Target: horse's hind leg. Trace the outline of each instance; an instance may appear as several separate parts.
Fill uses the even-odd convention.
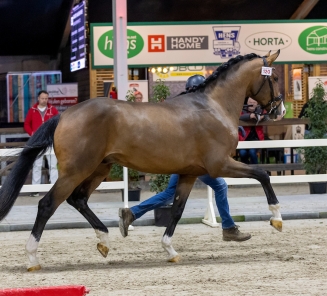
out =
[[[38,246],[44,229],[46,224],[49,219],[53,214],[61,203],[68,198],[71,193],[81,181],[76,178],[67,176],[64,178],[60,177],[51,189],[39,202],[38,207],[38,211],[36,219],[30,236],[27,242],[26,246],[26,250],[27,256],[29,260],[28,271],[40,270],[41,266],[40,266],[36,255]]]
[[[67,199],[67,203],[68,203],[81,213],[91,225],[94,229],[96,234],[100,241],[97,245],[97,248],[103,257],[107,257],[109,250],[109,242],[108,229],[99,219],[89,207],[87,203],[90,195],[98,186],[108,174],[110,170],[110,165],[105,164],[101,164],[94,173],[80,184],[74,191],[71,196]]]
[[[179,179],[172,208],[172,218],[163,236],[162,241],[162,246],[168,254],[168,262],[178,262],[180,258],[178,254],[174,249],[172,245],[172,237],[178,222],[182,216],[188,197],[195,181],[197,177],[193,176],[184,175],[180,175]]]
[[[230,160],[223,165],[222,172],[224,177],[243,178],[252,178],[258,180],[261,184],[265,192],[269,208],[273,215],[270,220],[270,224],[279,231],[282,231],[282,219],[280,211],[280,207],[279,202],[275,194],[270,182],[270,178],[268,174],[263,170],[257,167],[248,165],[240,162],[238,162],[231,158],[228,159]]]

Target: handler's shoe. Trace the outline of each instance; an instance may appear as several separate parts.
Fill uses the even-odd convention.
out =
[[[251,238],[251,234],[247,233],[242,233],[238,230],[239,226],[235,225],[234,227],[227,229],[223,229],[223,240],[226,241],[235,241],[240,242],[248,240]]]
[[[128,228],[135,219],[133,214],[129,208],[119,208],[119,215],[120,219],[119,224],[119,228],[122,236],[124,237],[128,236]]]

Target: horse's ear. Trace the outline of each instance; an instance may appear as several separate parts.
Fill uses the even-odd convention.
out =
[[[271,49],[265,56],[265,57],[269,57],[271,52]]]
[[[268,65],[271,66],[272,63],[276,60],[280,53],[280,50],[277,51],[277,52],[273,54],[268,57],[267,58]]]

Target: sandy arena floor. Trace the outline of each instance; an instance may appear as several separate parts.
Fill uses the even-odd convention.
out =
[[[89,295],[99,296],[106,295],[232,295],[280,295],[325,295],[327,288],[327,235],[327,220],[318,220],[302,220],[284,221],[284,231],[280,233],[272,229],[267,221],[239,223],[241,230],[251,232],[253,236],[251,240],[241,243],[222,241],[221,230],[208,227],[202,224],[188,225],[178,225],[173,242],[176,250],[183,257],[179,264],[166,263],[166,255],[161,247],[160,240],[165,228],[152,227],[138,227],[125,239],[121,237],[118,228],[110,229],[111,250],[106,260],[96,250],[97,241],[93,229],[81,229],[44,231],[38,253],[43,270],[29,274],[26,270],[26,259],[23,249],[30,232],[16,232],[0,233],[0,252],[1,256],[0,279],[0,288],[80,284],[92,289]]]

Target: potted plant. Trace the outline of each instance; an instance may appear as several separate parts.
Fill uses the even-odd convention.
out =
[[[139,181],[139,172],[133,169],[128,168],[128,200],[131,201],[139,201],[140,199],[141,189],[139,186],[140,182]],[[109,173],[109,177],[113,180],[123,180],[123,168],[121,165],[114,163],[111,168],[110,172]],[[122,188],[122,200],[124,195],[124,190]]]
[[[165,85],[164,81],[160,79],[157,79],[154,86],[153,87],[153,91],[152,98],[150,98],[150,101],[153,102],[162,102],[170,95],[170,91],[169,87]]]
[[[131,102],[135,102],[135,95],[133,90],[128,90],[126,95],[125,97],[127,101]]]
[[[323,82],[319,79],[311,94],[311,98],[308,103],[308,107],[304,110],[304,117],[310,119],[309,132],[304,135],[304,139],[318,139],[327,138],[326,134],[327,130],[327,104],[325,100],[327,97]],[[307,174],[326,174],[327,166],[327,147],[320,146],[322,147],[302,147],[298,150],[302,154],[301,161]],[[326,182],[313,182],[309,184],[311,194],[326,193]]]
[[[158,103],[162,102],[170,95],[170,91],[169,87],[165,84],[163,80],[157,79],[153,88],[153,92],[152,97],[149,101]],[[163,191],[167,188],[170,177],[170,175],[164,174],[152,174],[149,183],[150,187],[150,191],[154,192],[159,193]],[[171,219],[171,205],[167,205],[154,210],[155,226],[162,226],[167,227]]]
[[[152,98],[150,98],[151,103],[152,102],[162,102],[170,95],[170,91],[169,87],[165,84],[163,80],[159,79],[157,79],[154,86],[153,87],[153,93]],[[157,174],[155,175],[151,175],[150,181],[149,183],[150,187],[150,191],[158,193],[164,191],[166,188],[168,184],[170,176],[169,175],[161,174]]]

